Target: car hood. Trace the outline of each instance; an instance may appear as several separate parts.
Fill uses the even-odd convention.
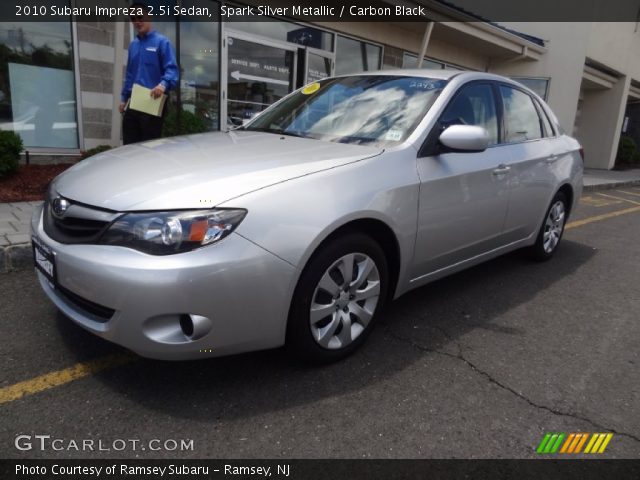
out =
[[[376,147],[343,144],[267,133],[238,131],[226,133],[218,132],[161,139],[130,145],[105,152],[80,162],[55,179],[53,187],[60,195],[77,202],[117,211],[209,208],[247,193],[298,177],[333,168],[380,154],[382,150]]]

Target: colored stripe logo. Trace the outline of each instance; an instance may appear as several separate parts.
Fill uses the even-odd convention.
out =
[[[603,454],[614,434],[610,433],[546,433],[537,448],[535,453],[542,454],[577,454],[581,453],[590,454]]]

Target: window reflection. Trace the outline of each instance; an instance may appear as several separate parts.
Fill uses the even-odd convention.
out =
[[[41,147],[78,148],[78,136],[76,116],[75,87],[70,22],[0,22],[0,129],[14,131],[21,136],[25,147]]]
[[[541,138],[541,122],[530,96],[518,90],[509,87],[501,86],[500,90],[503,100],[505,111],[506,137],[506,142],[517,142]]]
[[[420,78],[385,76],[363,76],[339,78],[321,81],[319,89],[312,93],[298,92],[263,114],[246,128],[302,136],[343,143],[366,144],[370,143],[383,144],[400,142],[407,138],[415,128],[443,89],[447,82],[443,80]]]

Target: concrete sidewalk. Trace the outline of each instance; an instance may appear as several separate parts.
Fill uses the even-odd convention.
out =
[[[29,226],[30,219],[33,211],[41,202],[19,202],[15,203],[0,203],[0,273],[19,270],[33,265],[30,243]],[[586,169],[584,175],[584,190],[588,191],[604,189],[609,189],[640,184],[640,169],[621,171],[614,171]]]
[[[613,170],[584,169],[584,190],[587,191],[616,188],[639,184],[640,184],[640,167],[639,169],[635,169],[619,171]]]
[[[29,225],[33,210],[43,202],[35,201],[33,202],[0,203],[0,273],[19,270],[26,267],[33,267],[30,239]]]

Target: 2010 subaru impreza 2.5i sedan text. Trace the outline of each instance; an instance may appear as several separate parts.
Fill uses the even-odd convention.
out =
[[[556,251],[567,219],[582,191],[583,154],[577,141],[563,133],[548,105],[532,92],[507,78],[484,73],[404,70],[370,73],[325,79],[293,92],[237,130],[161,139],[119,148],[80,162],[53,181],[45,203],[32,219],[34,256],[41,288],[63,313],[89,331],[149,358],[186,359],[286,346],[299,356],[313,361],[332,361],[351,353],[362,344],[373,327],[383,304],[414,288],[515,249],[527,247],[537,259],[549,259]]]

